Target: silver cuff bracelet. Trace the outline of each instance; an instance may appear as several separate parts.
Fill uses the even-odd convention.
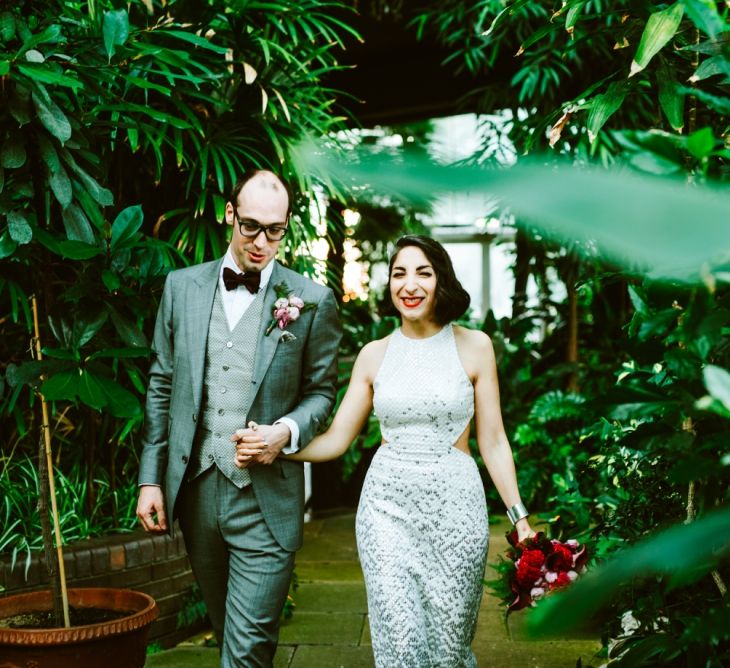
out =
[[[520,520],[530,515],[526,508],[524,504],[520,503],[514,505],[506,511],[507,516],[513,525],[514,525]]]

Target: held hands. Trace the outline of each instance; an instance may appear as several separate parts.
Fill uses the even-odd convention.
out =
[[[250,420],[246,429],[238,429],[230,438],[236,444],[235,463],[239,468],[244,468],[258,464],[270,465],[276,459],[280,452],[289,442],[291,434],[289,427],[281,423],[273,425],[260,425]]]

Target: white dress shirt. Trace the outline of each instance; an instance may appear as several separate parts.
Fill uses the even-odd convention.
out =
[[[223,280],[223,269],[229,268],[237,273],[242,272],[236,263],[229,247],[224,257],[219,278],[219,289],[229,329],[233,330],[245,312],[255,299],[256,295],[243,286],[239,286],[235,289],[229,291],[225,287]],[[297,424],[289,418],[282,418],[274,422],[284,424],[289,427],[291,434],[290,443],[281,451],[285,454],[290,454],[299,450],[299,429]],[[259,292],[265,291],[273,272],[274,263],[272,260],[261,272]],[[263,318],[267,319],[270,314],[264,313]]]

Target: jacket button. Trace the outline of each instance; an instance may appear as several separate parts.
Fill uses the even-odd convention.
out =
[[[188,462],[188,456],[184,455],[182,457],[182,462],[185,464],[189,463]]]

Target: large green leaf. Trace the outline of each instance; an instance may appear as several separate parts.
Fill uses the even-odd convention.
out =
[[[588,117],[587,128],[589,140],[594,141],[598,133],[606,122],[621,106],[627,94],[629,87],[626,82],[612,82],[608,87],[605,93],[596,96],[591,103]]]
[[[0,151],[0,166],[10,169],[20,168],[26,163],[26,150],[23,141],[23,136],[19,133],[11,133],[9,137],[4,142]]]
[[[144,334],[136,325],[123,315],[116,310],[112,308],[110,313],[112,322],[121,338],[128,346],[133,348],[138,347],[147,347],[147,340]]]
[[[707,365],[703,371],[703,376],[706,387],[711,396],[718,400],[730,411],[730,373],[726,370],[720,367],[713,365]]]
[[[307,144],[292,153],[298,170],[334,182],[338,187],[365,186],[392,197],[428,202],[438,195],[451,192],[471,192],[499,198],[517,217],[518,224],[529,224],[554,238],[573,243],[580,241],[597,248],[602,255],[633,270],[641,268],[656,277],[674,277],[686,280],[699,280],[703,264],[712,264],[724,258],[727,247],[727,213],[730,209],[730,193],[727,188],[688,184],[678,179],[649,177],[623,170],[584,168],[565,163],[540,164],[536,161],[521,160],[511,168],[489,169],[477,166],[442,166],[414,156],[402,156],[398,162],[387,157],[363,154],[359,161],[349,151],[347,157],[338,157],[323,148]]]
[[[89,259],[104,254],[104,250],[99,246],[75,240],[64,240],[59,242],[56,249],[59,254],[68,259],[79,260]]]
[[[529,618],[529,626],[536,633],[560,634],[589,621],[597,610],[605,604],[621,585],[631,582],[634,578],[657,576],[671,576],[675,584],[696,578],[698,571],[707,573],[712,569],[723,551],[730,547],[730,508],[725,508],[707,515],[688,525],[679,525],[644,540],[631,548],[623,550],[610,561],[580,578],[564,591],[541,602]]]
[[[96,409],[108,408],[109,412],[116,417],[133,417],[141,414],[141,407],[140,402],[135,396],[112,379],[100,374],[94,373],[85,369],[79,380],[79,396],[82,402]]]
[[[11,387],[15,387],[19,385],[28,385],[35,386],[39,384],[41,376],[44,372],[45,363],[41,361],[34,360],[17,365],[11,363],[7,365],[6,376],[8,383]]]
[[[698,159],[707,158],[713,151],[716,142],[711,128],[705,127],[693,132],[687,139],[687,147],[689,152]]]
[[[721,33],[728,29],[727,25],[725,21],[718,11],[718,3],[713,0],[683,0],[683,4],[687,15],[698,28],[714,39]]]
[[[711,94],[706,91],[697,88],[681,87],[681,92],[693,96],[701,101],[710,108],[724,115],[730,115],[730,98]]]
[[[59,371],[43,382],[40,389],[41,393],[45,399],[50,401],[59,400],[64,400],[73,401],[76,397],[78,393],[80,378],[79,368],[74,368],[70,370]]]
[[[120,288],[121,284],[121,280],[119,275],[113,271],[105,268],[102,272],[102,281],[109,292],[114,292]]]
[[[23,41],[23,45],[18,54],[19,55],[35,47],[40,44],[58,42],[62,37],[62,27],[58,24],[52,24],[40,32],[33,35]]]
[[[58,170],[61,166],[60,160],[52,141],[49,136],[44,133],[38,133],[37,140],[42,160],[45,163],[49,173],[53,173]]]
[[[8,231],[13,241],[20,245],[28,244],[32,239],[33,232],[24,213],[17,211],[7,213]]]
[[[18,65],[18,70],[33,81],[54,85],[58,85],[75,89],[83,87],[83,83],[75,78],[58,71],[53,67],[45,63],[22,63]]]
[[[108,311],[102,309],[89,320],[87,320],[81,315],[74,324],[75,344],[77,348],[81,348],[92,339],[108,319]]]
[[[104,207],[113,204],[113,195],[110,190],[100,185],[97,180],[88,174],[84,169],[80,167],[70,151],[65,148],[61,150],[61,156],[72,172],[76,174],[93,200]]]
[[[116,250],[133,240],[143,223],[143,212],[141,206],[135,205],[126,208],[119,213],[115,219],[112,225],[111,246],[112,250]]]
[[[72,185],[67,173],[63,167],[59,165],[58,169],[51,173],[49,179],[49,184],[54,195],[62,208],[66,208],[72,201],[73,197]]]
[[[724,79],[723,83],[730,81],[730,60],[725,55],[721,54],[705,59],[698,67],[690,78],[691,82],[700,81],[716,75],[723,75]]]
[[[661,108],[671,126],[674,130],[681,131],[684,126],[684,101],[685,97],[680,88],[675,78],[672,70],[666,62],[662,62],[659,67],[657,73],[658,95]]]
[[[63,144],[70,139],[72,132],[71,125],[67,117],[56,103],[52,100],[43,86],[39,84],[36,89],[32,94],[32,99],[40,120],[47,130]]]
[[[12,14],[8,11],[2,11],[0,14],[0,38],[6,42],[10,42],[15,35],[15,20]]]
[[[64,209],[62,214],[67,236],[69,240],[81,241],[87,244],[91,245],[95,244],[95,238],[92,227],[83,211],[75,205],[71,204]]]
[[[122,45],[127,41],[129,34],[129,18],[126,9],[120,9],[105,12],[103,20],[103,32],[104,44],[106,52],[110,61],[115,52],[115,47]]]
[[[208,39],[194,33],[176,30],[165,30],[163,34],[176,38],[198,47],[223,55],[227,53],[228,48],[214,44]]]
[[[0,236],[0,259],[3,259],[13,254],[17,248],[17,243],[11,238],[10,234],[6,229]]]
[[[645,68],[651,60],[667,43],[676,33],[680,25],[684,10],[683,2],[676,2],[664,10],[657,11],[650,16],[645,27],[635,55],[631,65],[629,76],[633,76]]]

